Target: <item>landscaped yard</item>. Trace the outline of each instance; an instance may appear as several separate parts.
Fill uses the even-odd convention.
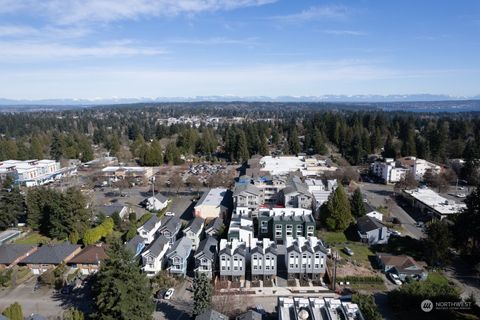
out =
[[[437,285],[448,284],[449,282],[449,281],[442,273],[438,272],[429,272],[428,277],[426,281],[430,282]]]
[[[15,241],[15,243],[20,244],[34,244],[32,245],[50,242],[53,240],[51,239],[45,236],[41,235],[37,232],[31,232],[26,236],[22,238]],[[53,242],[55,242],[55,240],[54,239]]]
[[[335,246],[335,250],[339,251],[341,257],[349,260],[355,263],[357,263],[370,268],[371,264],[368,256],[374,256],[374,254],[371,250],[368,245],[357,242],[348,242],[341,245]],[[354,255],[352,256],[347,255],[343,250],[346,245],[349,248],[353,251]]]
[[[317,236],[321,239],[327,244],[332,246],[336,244],[348,242],[347,241],[345,234],[341,232],[319,231],[318,232]]]

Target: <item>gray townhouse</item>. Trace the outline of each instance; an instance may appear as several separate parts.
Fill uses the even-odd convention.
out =
[[[257,242],[255,246],[251,250],[250,254],[251,262],[251,270],[252,280],[271,280],[275,279],[277,272],[277,247],[274,241],[265,238],[261,241]]]
[[[181,226],[181,222],[179,218],[175,216],[164,216],[161,221],[161,225],[157,233],[160,235],[162,235],[168,239],[170,244],[174,243],[180,230]]]
[[[256,211],[261,204],[263,204],[263,199],[261,191],[255,186],[249,183],[245,184],[237,184],[234,189],[233,194],[234,208],[242,207],[247,208],[251,212]]]
[[[173,246],[170,248],[166,254],[168,261],[168,271],[172,274],[180,276],[185,277],[187,272],[188,259],[192,251],[192,244],[191,240],[187,237],[182,237],[174,242]]]
[[[308,190],[308,186],[297,176],[294,176],[289,179],[285,188],[280,191],[280,197],[286,208],[297,208],[312,209],[314,199],[312,193]]]
[[[216,263],[218,242],[217,239],[211,236],[207,236],[206,238],[201,241],[194,255],[195,261],[195,268],[194,270],[197,275],[203,273],[210,279],[212,279],[214,274]]]
[[[192,250],[196,250],[200,242],[202,235],[204,227],[204,219],[203,219],[199,217],[194,217],[189,223],[183,231],[183,234],[187,237],[192,241]]]
[[[323,276],[326,270],[327,256],[328,252],[321,240],[315,237],[304,238],[303,236],[296,239],[289,237],[286,244],[287,252],[285,256],[288,274],[289,278],[320,280]]]
[[[247,251],[245,243],[240,242],[236,240],[233,240],[229,242],[225,239],[221,239],[220,244],[219,258],[220,266],[220,278],[224,280],[240,281],[245,279],[247,256]]]
[[[313,217],[311,210],[299,208],[272,208],[270,209],[259,209],[257,220],[257,237],[260,239],[266,238],[274,240],[279,244],[284,244],[288,236],[293,238],[314,236],[316,223]]]

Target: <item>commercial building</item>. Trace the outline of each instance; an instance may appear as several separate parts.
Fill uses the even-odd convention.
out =
[[[232,194],[228,189],[222,188],[214,188],[206,192],[202,196],[197,203],[194,208],[194,216],[200,217],[204,219],[208,219],[220,217],[220,218],[224,219],[230,207]]]
[[[60,163],[54,160],[49,160],[45,159],[43,160],[28,160],[24,161],[18,160],[10,160],[0,161],[0,182],[4,182],[7,177],[13,178],[14,184],[29,187],[43,185],[52,182],[76,171],[76,167],[61,168]]]
[[[452,200],[447,199],[439,195],[439,194],[428,188],[416,188],[418,189],[407,190],[403,190],[402,194],[406,200],[410,202],[412,206],[429,215],[433,218],[440,220],[458,213],[467,206],[463,203],[458,203]]]
[[[152,177],[158,170],[153,167],[139,167],[117,166],[109,166],[102,169],[101,172],[104,178],[111,181],[115,181],[121,179],[141,179],[142,181],[146,181]]]

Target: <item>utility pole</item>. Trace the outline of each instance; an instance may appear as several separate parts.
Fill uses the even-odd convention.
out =
[[[334,251],[334,255],[333,256],[334,260],[334,264],[333,281],[333,290],[335,293],[336,289],[336,271],[337,255],[338,257],[337,251]]]

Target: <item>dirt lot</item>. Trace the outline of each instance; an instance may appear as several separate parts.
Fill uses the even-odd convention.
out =
[[[343,259],[337,263],[337,277],[356,276],[373,276],[377,274],[370,268],[358,265],[355,265],[352,263]]]

